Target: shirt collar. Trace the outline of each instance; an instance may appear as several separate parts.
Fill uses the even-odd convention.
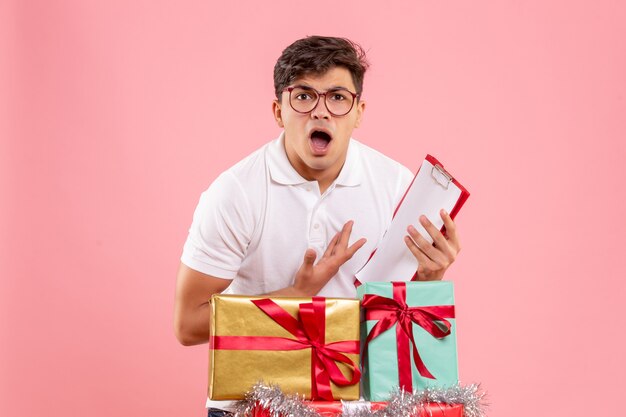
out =
[[[293,167],[289,161],[284,146],[284,130],[279,137],[270,144],[268,149],[269,153],[269,169],[272,180],[280,184],[287,185],[296,185],[308,182]],[[362,173],[362,164],[358,144],[355,140],[350,139],[345,163],[334,183],[343,186],[356,186],[361,183]]]

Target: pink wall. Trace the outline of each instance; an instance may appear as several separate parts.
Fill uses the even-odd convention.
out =
[[[367,49],[373,65],[365,83],[366,120],[355,136],[415,169],[426,152],[438,156],[473,193],[458,220],[464,251],[447,276],[457,284],[461,378],[466,382],[481,382],[490,395],[491,416],[522,417],[531,409],[544,416],[583,416],[592,407],[596,415],[609,415],[618,406],[624,378],[624,246],[626,202],[619,196],[626,177],[626,7],[619,1],[379,2],[218,2],[106,1],[2,1],[0,8],[0,416],[80,415],[201,416],[206,386],[206,347],[179,347],[172,333],[173,292],[178,259],[199,194],[221,171],[279,133],[270,114],[273,63],[287,43],[311,33],[353,37]]]

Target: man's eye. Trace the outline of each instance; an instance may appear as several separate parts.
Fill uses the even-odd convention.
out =
[[[316,96],[312,92],[304,90],[299,90],[301,91],[294,91],[293,94],[294,98],[299,101],[310,101],[315,100]]]
[[[343,101],[348,99],[347,95],[345,93],[341,92],[333,92],[330,98],[334,101]]]

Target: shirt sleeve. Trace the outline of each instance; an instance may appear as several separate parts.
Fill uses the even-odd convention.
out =
[[[236,275],[245,256],[254,228],[254,221],[248,200],[241,185],[235,176],[228,171],[219,176],[202,195],[194,213],[193,219],[181,258],[182,263],[195,270],[218,278],[233,279]]]

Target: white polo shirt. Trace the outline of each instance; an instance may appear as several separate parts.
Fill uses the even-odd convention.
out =
[[[220,278],[233,280],[224,293],[253,295],[271,292],[291,285],[307,248],[313,248],[321,258],[329,242],[348,220],[354,221],[350,244],[363,237],[368,241],[320,291],[319,296],[355,298],[354,275],[366,262],[388,228],[396,207],[414,176],[406,167],[353,139],[350,140],[346,160],[340,174],[324,194],[320,194],[317,181],[309,181],[301,177],[291,165],[284,150],[284,132],[280,137],[259,149],[220,175],[202,195],[194,214],[193,220],[181,259],[184,264],[197,271]]]
[[[350,244],[365,236],[367,242],[350,260],[340,267],[338,274],[318,293],[322,296],[355,298],[354,275],[366,262],[389,226],[395,209],[414,176],[406,167],[351,138],[346,159],[339,176],[321,196],[317,181],[309,181],[301,177],[290,163],[284,150],[284,132],[280,137],[259,149],[220,175],[202,195],[194,214],[193,220],[181,259],[182,263],[197,271],[220,278],[233,280],[224,293],[255,295],[271,292],[291,285],[307,248],[314,248],[320,259],[329,242],[348,220],[354,221]],[[232,411],[233,401],[207,401],[206,406]]]

